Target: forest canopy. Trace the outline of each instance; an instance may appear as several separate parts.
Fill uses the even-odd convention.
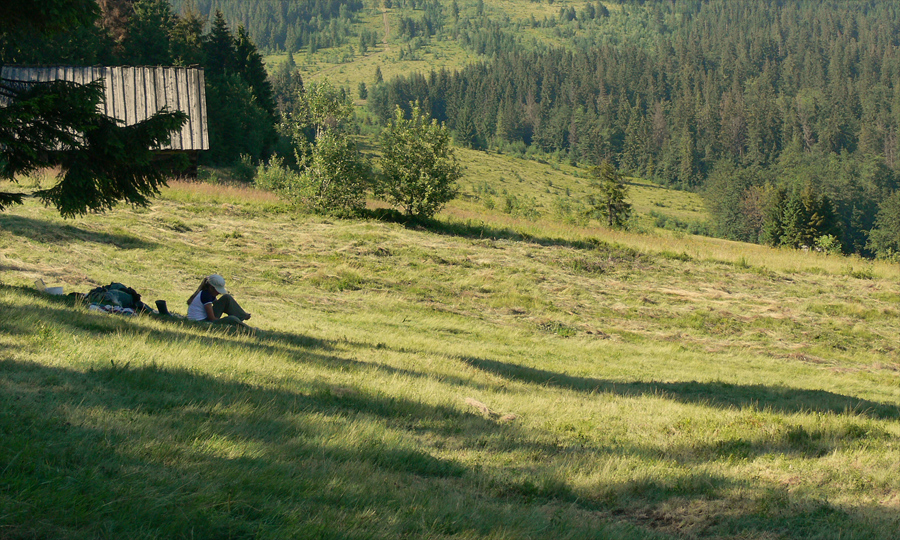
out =
[[[350,26],[356,13],[364,7],[361,0],[268,0],[264,2],[240,0],[172,0],[173,7],[178,10],[191,5],[201,13],[210,14],[218,9],[231,24],[244,26],[259,47],[269,50],[297,51],[306,48],[312,43],[317,47],[330,47],[342,44],[352,33]]]
[[[784,201],[799,200],[802,192],[834,208],[813,238],[835,233],[845,252],[872,253],[868,240],[881,204],[900,184],[900,5],[887,1],[842,2],[810,0],[743,2],[711,0],[701,2],[633,1],[602,15],[592,3],[580,9],[560,8],[558,17],[521,22],[461,18],[452,29],[460,42],[487,60],[453,72],[445,70],[393,79],[368,91],[368,105],[384,121],[395,107],[417,100],[437,121],[446,121],[463,143],[476,148],[493,147],[543,152],[574,163],[596,164],[606,159],[630,174],[680,188],[709,192],[711,198],[729,197],[743,207],[736,220],[716,220],[723,237],[788,245],[794,242],[763,234],[764,213],[779,189],[788,191]],[[564,41],[557,47],[525,36],[528,28],[550,31]],[[710,177],[727,162],[742,173],[710,185]]]

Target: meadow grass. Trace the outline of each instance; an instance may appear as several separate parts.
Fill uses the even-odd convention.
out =
[[[896,474],[900,444],[900,282],[896,266],[673,234],[620,232],[543,216],[532,219],[487,209],[476,196],[458,199],[432,222],[410,225],[374,220],[342,220],[302,215],[269,194],[248,188],[174,182],[147,209],[124,208],[67,221],[31,200],[0,217],[0,537],[257,538],[892,538],[900,526],[900,482]],[[203,275],[220,271],[260,331],[254,336],[229,333],[203,324],[158,316],[118,317],[94,313],[73,299],[38,293],[31,285],[36,278],[80,293],[115,280],[136,288],[148,303],[160,297],[178,314]],[[522,182],[537,201],[541,182]]]
[[[585,201],[594,190],[591,167],[587,165],[577,166],[548,162],[540,158],[524,159],[514,154],[491,153],[462,148],[456,148],[464,173],[460,186],[462,196],[468,200],[480,202],[481,206],[503,210],[507,199],[511,197],[524,203],[529,212],[515,211],[511,213],[529,216],[549,216],[551,220],[574,223],[585,222],[579,217],[586,210]],[[691,223],[705,223],[708,219],[701,196],[697,193],[668,189],[643,179],[626,177],[627,197],[636,217],[635,224],[642,229],[654,229],[652,213]]]

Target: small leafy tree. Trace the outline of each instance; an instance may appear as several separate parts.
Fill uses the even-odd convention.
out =
[[[588,207],[587,214],[591,217],[603,218],[609,228],[625,228],[631,213],[631,204],[626,201],[627,191],[623,178],[609,161],[605,160],[600,165],[591,168],[594,192],[588,196],[587,203]]]
[[[427,118],[417,103],[412,105],[411,117],[406,119],[400,107],[396,108],[393,120],[386,127],[381,136],[382,152],[380,163],[383,174],[376,188],[376,194],[393,204],[402,208],[407,215],[423,218],[430,218],[457,195],[456,182],[461,176],[461,169],[450,143],[450,132],[445,126]]]
[[[827,234],[816,238],[815,243],[816,250],[824,253],[828,255],[836,255],[841,253],[841,245],[839,240],[833,235]]]
[[[282,126],[294,143],[296,159],[301,171],[299,175],[288,175],[293,180],[277,191],[316,212],[325,213],[344,213],[357,211],[363,208],[365,203],[365,191],[368,186],[370,176],[369,167],[361,157],[353,140],[343,129],[343,124],[353,113],[353,105],[349,96],[343,91],[332,86],[327,80],[300,90],[294,111]]]
[[[302,128],[313,128],[315,132],[314,136],[316,140],[322,136],[326,130],[340,130],[344,122],[349,119],[353,112],[353,104],[350,98],[342,89],[333,87],[328,80],[317,83],[312,83],[304,93],[298,105],[298,112],[291,118]]]
[[[335,131],[325,131],[317,140],[313,151],[303,163],[305,167],[298,178],[301,191],[297,193],[309,208],[319,213],[352,212],[362,209],[365,204],[365,191],[368,185],[369,167],[360,157],[355,142],[345,134]]]

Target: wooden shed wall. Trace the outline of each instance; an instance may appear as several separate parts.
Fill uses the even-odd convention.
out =
[[[148,118],[165,106],[170,110],[184,111],[188,116],[188,120],[180,132],[172,134],[171,144],[159,150],[209,150],[204,70],[197,68],[173,67],[89,67],[54,66],[32,67],[4,66],[0,75],[3,79],[27,82],[44,82],[56,80],[66,80],[80,84],[91,82],[102,78],[104,82],[104,99],[99,109],[108,116],[122,121],[126,125],[132,125]]]

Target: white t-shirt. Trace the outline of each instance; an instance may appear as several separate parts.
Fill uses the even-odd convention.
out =
[[[203,290],[195,296],[189,306],[187,315],[188,319],[196,321],[202,321],[207,320],[207,313],[205,309],[205,304],[212,304],[215,299],[213,295],[206,290]]]

